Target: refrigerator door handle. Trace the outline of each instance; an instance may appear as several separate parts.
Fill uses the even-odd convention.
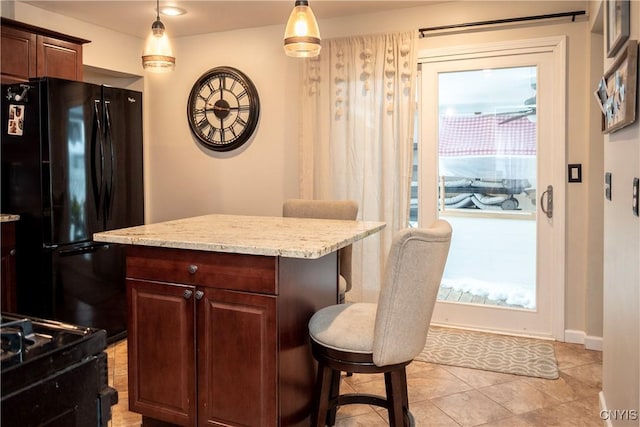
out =
[[[113,196],[114,189],[115,159],[114,145],[112,141],[111,116],[110,115],[110,101],[106,100],[104,101],[105,115],[105,137],[107,144],[105,144],[109,147],[110,165],[109,178],[105,193],[105,216],[107,220],[111,217],[111,210],[114,194]]]
[[[99,106],[100,100],[94,100],[94,113],[92,129],[91,146],[91,172],[92,186],[94,191],[96,212],[97,218],[100,218],[100,209],[103,196],[104,184],[104,170],[105,166],[104,151],[104,146],[101,128]],[[100,159],[99,162],[99,172],[96,168],[96,150],[99,150]]]

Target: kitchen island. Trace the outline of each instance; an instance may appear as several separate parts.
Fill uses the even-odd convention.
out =
[[[320,308],[338,302],[338,250],[381,230],[386,224],[377,222],[224,215],[203,216],[98,233],[93,240],[127,245],[128,350],[129,396],[130,410],[143,414],[145,424],[156,425],[155,420],[186,426],[218,425],[277,426],[309,425],[315,379],[315,364],[310,352],[307,325],[309,318]]]

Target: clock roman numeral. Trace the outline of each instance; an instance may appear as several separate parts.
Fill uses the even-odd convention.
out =
[[[242,127],[246,127],[247,123],[242,117],[238,116],[237,115],[235,124],[236,123],[240,124]]]
[[[206,115],[203,115],[200,120],[197,121],[196,125],[198,128],[202,128],[209,124],[206,118]]]
[[[236,95],[236,97],[238,100],[242,99],[242,98],[247,96],[247,94],[246,90],[243,90],[243,91]]]

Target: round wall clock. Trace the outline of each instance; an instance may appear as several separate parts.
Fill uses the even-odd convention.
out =
[[[194,84],[189,96],[187,108],[188,121],[192,132],[206,148],[216,151],[228,151],[238,148],[248,140],[256,129],[260,110],[258,93],[252,81],[243,72],[231,67],[217,67],[207,71]]]

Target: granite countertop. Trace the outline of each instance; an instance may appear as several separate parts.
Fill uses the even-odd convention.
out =
[[[0,222],[10,222],[17,221],[21,218],[20,217],[19,215],[11,214],[7,214],[1,213],[0,216]]]
[[[209,251],[298,258],[318,258],[362,239],[383,229],[386,224],[382,222],[333,220],[301,218],[227,215],[206,215],[196,217],[107,231],[94,234],[94,240],[102,242]]]

